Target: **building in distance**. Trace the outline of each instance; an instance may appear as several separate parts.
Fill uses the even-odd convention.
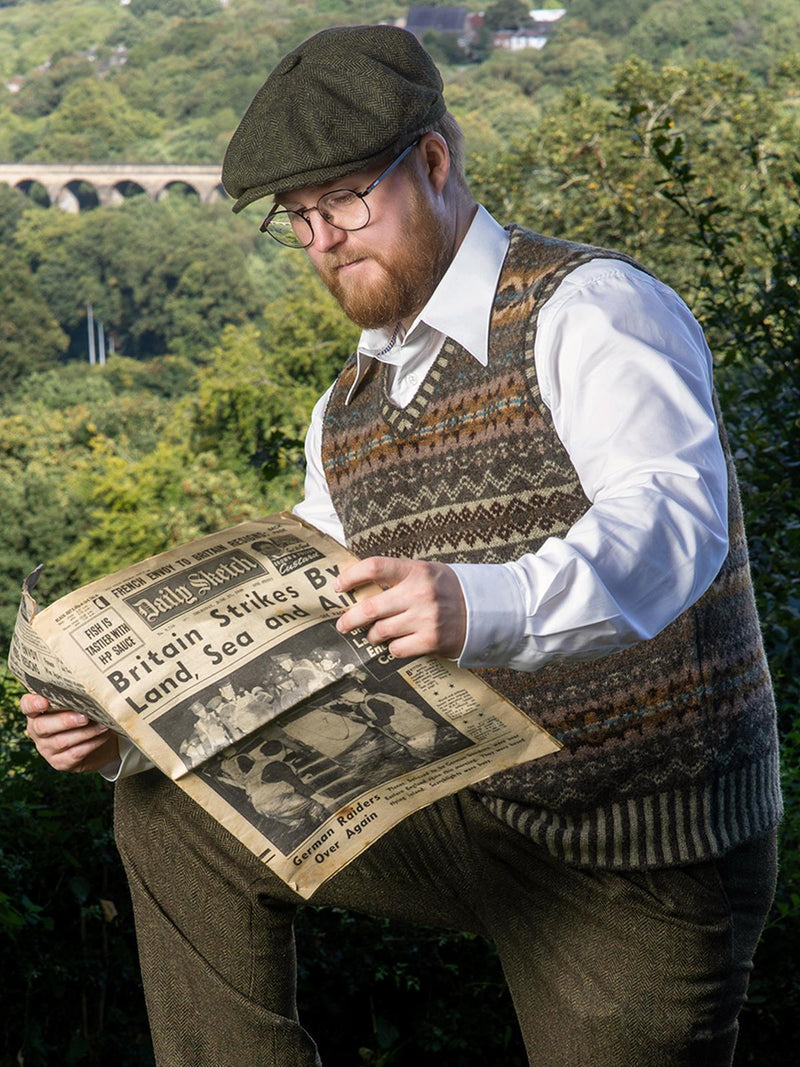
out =
[[[445,6],[427,5],[409,7],[406,19],[397,22],[411,32],[427,47],[443,54],[441,58],[452,62],[467,61],[485,58],[491,48],[500,48],[511,51],[532,48],[541,49],[547,42],[556,24],[566,14],[566,9],[527,9],[523,3],[512,0],[500,0],[482,12],[474,12],[464,6]]]

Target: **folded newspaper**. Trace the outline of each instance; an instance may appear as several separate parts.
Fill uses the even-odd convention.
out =
[[[29,690],[45,695],[54,705],[79,710],[123,735],[304,898],[405,817],[436,800],[510,766],[556,751],[560,744],[472,673],[435,656],[396,659],[382,646],[371,646],[363,631],[340,635],[335,620],[350,604],[378,591],[375,586],[340,595],[332,586],[338,572],[357,558],[333,540],[289,513],[282,513],[239,525],[160,554],[72,592],[41,611],[32,593],[42,567],[27,577],[9,656],[9,668]]]

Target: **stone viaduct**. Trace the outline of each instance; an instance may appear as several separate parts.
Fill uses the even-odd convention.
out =
[[[220,182],[220,166],[214,165],[139,164],[112,163],[106,164],[0,163],[0,183],[4,182],[28,194],[38,186],[43,188],[51,204],[73,213],[98,205],[118,205],[124,198],[143,192],[156,201],[174,187],[182,187],[195,193],[203,203],[226,198]]]

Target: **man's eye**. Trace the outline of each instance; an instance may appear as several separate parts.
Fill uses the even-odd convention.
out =
[[[337,190],[326,196],[322,206],[327,211],[334,211],[349,207],[357,199],[353,192],[346,190]]]

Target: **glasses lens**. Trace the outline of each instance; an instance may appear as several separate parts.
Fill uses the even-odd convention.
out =
[[[295,212],[289,211],[277,212],[266,224],[265,230],[275,239],[281,243],[290,247],[303,248],[311,244],[313,240],[313,233],[310,225],[303,216]]]
[[[325,220],[332,225],[345,230],[355,230],[366,226],[370,218],[369,209],[365,201],[356,193],[350,190],[335,190],[324,195],[318,202],[317,206],[320,213]]]

